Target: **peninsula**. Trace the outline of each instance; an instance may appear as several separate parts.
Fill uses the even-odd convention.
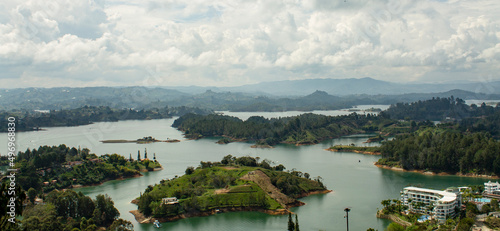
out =
[[[162,181],[154,186],[150,186],[134,201],[138,206],[138,210],[130,211],[140,223],[153,223],[153,218],[163,222],[176,220],[191,217],[212,215],[218,212],[243,211],[257,211],[272,214],[287,214],[290,207],[305,205],[298,198],[314,194],[332,192],[323,185],[321,176],[311,180],[310,174],[297,171],[284,172],[285,167],[281,165],[271,167],[269,161],[265,160],[259,163],[257,159],[249,156],[237,157],[227,155],[219,162],[201,162],[199,168],[188,167],[184,176]]]
[[[136,159],[132,159],[131,153],[129,158],[116,154],[107,154],[99,156],[90,152],[87,148],[80,149],[72,148],[62,145],[58,146],[41,146],[37,149],[28,149],[24,152],[19,152],[14,166],[20,170],[16,180],[25,190],[32,188],[47,193],[56,189],[65,189],[86,186],[97,185],[110,180],[122,179],[142,176],[141,172],[153,171],[162,169],[161,165],[156,161],[156,155],[153,153],[153,159],[149,160],[145,151],[143,159],[139,152]]]

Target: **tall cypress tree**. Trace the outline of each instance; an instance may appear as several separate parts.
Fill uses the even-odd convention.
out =
[[[295,231],[300,231],[299,226],[298,220],[298,216],[299,215],[295,214]]]
[[[137,161],[140,161],[140,150],[138,150],[137,159]]]
[[[288,226],[288,231],[294,231],[295,229],[295,225],[292,219],[291,213],[289,213]]]

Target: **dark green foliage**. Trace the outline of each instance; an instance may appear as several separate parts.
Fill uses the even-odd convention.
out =
[[[185,171],[185,174],[188,175],[192,174],[195,170],[194,167],[190,166],[191,167],[187,167]]]
[[[286,230],[290,231],[294,231],[295,229],[295,224],[292,219],[291,213],[289,213],[288,216],[288,229]]]
[[[88,149],[78,150],[61,145],[57,146],[41,146],[37,149],[32,150],[28,149],[24,152],[19,152],[16,161],[16,167],[20,169],[17,180],[22,187],[26,190],[33,188],[37,190],[43,189],[45,193],[55,189],[67,188],[75,184],[88,185],[102,183],[103,181],[115,179],[123,177],[131,177],[140,174],[139,171],[132,169],[134,164],[145,164],[142,162],[137,162],[129,163],[123,156],[116,154],[105,154],[99,158],[94,154],[90,155]],[[47,184],[42,183],[47,182]]]
[[[475,105],[468,106],[463,99],[451,97],[447,98],[433,98],[429,100],[421,101],[410,103],[398,103],[381,113],[381,115],[394,119],[417,120],[424,120],[439,121],[447,119],[445,118],[460,120],[465,118],[490,115],[499,110],[493,107],[489,107],[484,104],[479,107]]]
[[[34,188],[30,188],[27,192],[28,198],[31,203],[34,204],[36,196],[37,196],[37,192]]]
[[[457,231],[467,231],[471,230],[471,228],[475,222],[474,219],[466,217],[466,218],[461,219],[457,226]]]
[[[500,135],[500,111],[497,106],[495,113],[491,115],[484,117],[480,117],[468,118],[461,121],[460,120],[459,126],[460,124],[459,129],[464,132],[466,131],[469,132],[487,132],[494,136],[498,138]],[[481,108],[483,107],[482,105]]]
[[[492,174],[500,175],[500,144],[489,135],[484,133],[464,134],[458,132],[444,131],[437,129],[432,129],[414,133],[398,136],[392,141],[384,143],[381,147],[383,162],[397,161],[405,169],[411,169],[430,170],[437,172]]]
[[[96,196],[95,201],[81,193],[77,193],[71,190],[55,191],[48,194],[44,204],[32,205],[28,205],[23,213],[23,219],[21,228],[26,231],[37,230],[72,230],[93,231],[98,229],[98,226],[106,227],[110,225],[109,230],[133,230],[132,223],[120,219],[116,220],[119,215],[118,210],[114,207],[114,203],[109,197],[101,195]],[[4,230],[17,230],[15,229],[1,229]]]
[[[118,210],[114,207],[114,203],[111,198],[106,195],[99,194],[98,196],[97,194],[95,201],[94,200],[95,208],[93,214],[93,218],[94,218],[97,225],[106,226],[107,226],[113,223],[114,220],[118,218],[120,214]]]
[[[295,229],[293,230],[298,231],[300,231],[298,220],[298,216],[299,215],[295,214]]]
[[[10,181],[7,177],[5,180],[1,182],[0,187],[0,230],[10,230],[10,229],[14,230],[18,227],[13,225],[7,220],[12,217],[7,213],[11,211],[11,207],[6,206],[11,202],[11,197],[15,199],[13,208],[15,209],[16,215],[21,215],[23,211],[23,202],[26,198],[26,193],[17,183],[13,191],[10,188]],[[15,219],[16,223],[19,220]]]
[[[237,139],[245,139],[254,140],[261,144],[273,145],[281,142],[301,144],[314,144],[326,139],[340,136],[368,131],[373,132],[389,120],[377,116],[352,114],[344,116],[327,116],[307,113],[297,116],[280,118],[266,119],[262,117],[251,117],[247,120],[243,121],[235,117],[213,114],[204,116],[192,114],[188,114],[177,119],[172,126],[177,128],[185,132],[186,137],[193,138],[199,138],[205,136],[225,136]]]

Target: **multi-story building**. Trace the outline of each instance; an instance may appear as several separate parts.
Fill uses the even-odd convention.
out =
[[[484,191],[485,194],[500,194],[500,184],[497,182],[493,182],[489,181],[486,183],[484,183],[485,190]]]
[[[429,214],[433,216],[436,220],[444,221],[449,218],[455,216],[456,207],[458,209],[461,205],[461,198],[459,190],[456,188],[450,188],[444,191],[429,189],[414,187],[405,187],[402,192],[402,203],[408,207],[408,211],[411,212]]]

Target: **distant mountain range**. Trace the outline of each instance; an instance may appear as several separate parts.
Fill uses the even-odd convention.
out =
[[[465,100],[474,99],[484,100],[491,99],[500,99],[500,82],[493,82],[486,85],[479,83],[441,84],[403,84],[393,83],[367,78],[360,79],[319,79],[271,82],[235,87],[214,88],[206,87],[158,87],[154,88],[134,87],[41,88],[9,89],[0,89],[0,110],[13,110],[17,109],[36,110],[52,110],[77,108],[83,106],[107,106],[115,108],[134,108],[138,109],[159,108],[167,106],[183,106],[196,107],[214,110],[248,111],[327,110],[347,108],[355,105],[370,104],[393,104],[399,102],[411,102],[429,99],[433,97],[445,97],[454,96]]]
[[[264,95],[287,96],[297,96],[309,94],[317,90],[326,92],[332,95],[341,96],[357,94],[378,95],[378,94],[389,95],[394,95],[410,93],[428,93],[445,92],[456,89],[485,94],[500,94],[500,81],[490,82],[480,82],[458,83],[451,82],[443,83],[415,84],[411,83],[405,84],[382,81],[367,77],[358,79],[353,78],[345,79],[317,79],[295,80],[276,81],[233,87],[198,87],[194,86],[186,87],[168,87],[166,88],[194,94],[201,93],[207,90],[219,92],[226,92],[224,91],[250,93]]]

